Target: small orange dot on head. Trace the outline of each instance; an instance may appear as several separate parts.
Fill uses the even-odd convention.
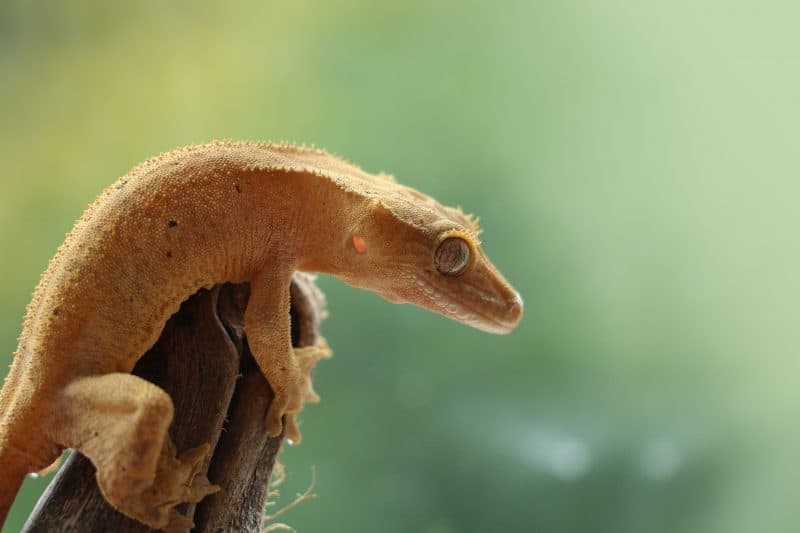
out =
[[[367,249],[366,243],[363,237],[357,234],[353,234],[352,239],[353,245],[357,253],[362,254],[366,253]]]

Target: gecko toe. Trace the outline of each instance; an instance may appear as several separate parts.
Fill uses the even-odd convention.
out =
[[[296,417],[295,413],[287,413],[285,420],[285,434],[287,439],[291,440],[293,444],[299,444],[302,440],[302,436],[297,424]]]
[[[190,487],[187,488],[183,498],[184,502],[196,503],[202,500],[206,496],[221,491],[221,486],[211,484],[209,480],[204,476],[197,476]]]
[[[209,442],[204,444],[184,451],[178,458],[179,462],[192,468],[192,470],[196,470],[208,454],[210,447]]]
[[[167,524],[163,529],[166,533],[182,533],[192,529],[195,525],[193,520],[173,509],[171,509],[169,516],[169,520]]]
[[[287,394],[276,394],[269,406],[266,416],[266,426],[267,432],[270,437],[278,437],[283,431],[283,425],[282,418],[286,411],[289,399]]]

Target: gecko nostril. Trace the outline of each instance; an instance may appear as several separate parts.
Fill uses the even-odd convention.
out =
[[[523,309],[523,302],[521,296],[516,292],[514,297],[508,301],[508,311],[511,318],[514,323],[518,322],[521,317]]]

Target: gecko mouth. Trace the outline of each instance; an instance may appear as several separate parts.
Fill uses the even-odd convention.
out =
[[[492,333],[504,334],[510,332],[517,324],[521,318],[523,306],[522,300],[518,293],[512,289],[512,294],[510,298],[503,298],[487,292],[466,283],[460,285],[459,295],[453,295],[435,286],[419,275],[411,272],[405,272],[413,281],[420,294],[426,299],[422,305],[430,310],[475,328]]]

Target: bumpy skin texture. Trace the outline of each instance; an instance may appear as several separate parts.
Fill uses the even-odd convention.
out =
[[[0,523],[4,518],[25,474],[46,468],[66,447],[80,450],[96,465],[98,483],[108,501],[122,512],[155,528],[187,527],[192,523],[172,508],[180,502],[195,501],[218,489],[197,473],[208,449],[202,444],[177,456],[166,432],[174,414],[171,400],[162,389],[129,374],[139,357],[155,343],[165,323],[185,299],[201,288],[224,282],[250,282],[252,291],[244,320],[251,351],[276,395],[265,420],[270,434],[278,435],[285,424],[288,438],[300,440],[294,418],[304,401],[315,400],[308,374],[293,353],[290,340],[289,283],[294,270],[328,272],[355,286],[374,291],[390,301],[412,303],[487,331],[505,334],[521,319],[522,300],[480,251],[477,221],[383,175],[373,175],[323,151],[287,145],[240,142],[217,142],[179,149],[147,161],[109,187],[81,217],[48,266],[28,308],[18,349],[0,396]]]

